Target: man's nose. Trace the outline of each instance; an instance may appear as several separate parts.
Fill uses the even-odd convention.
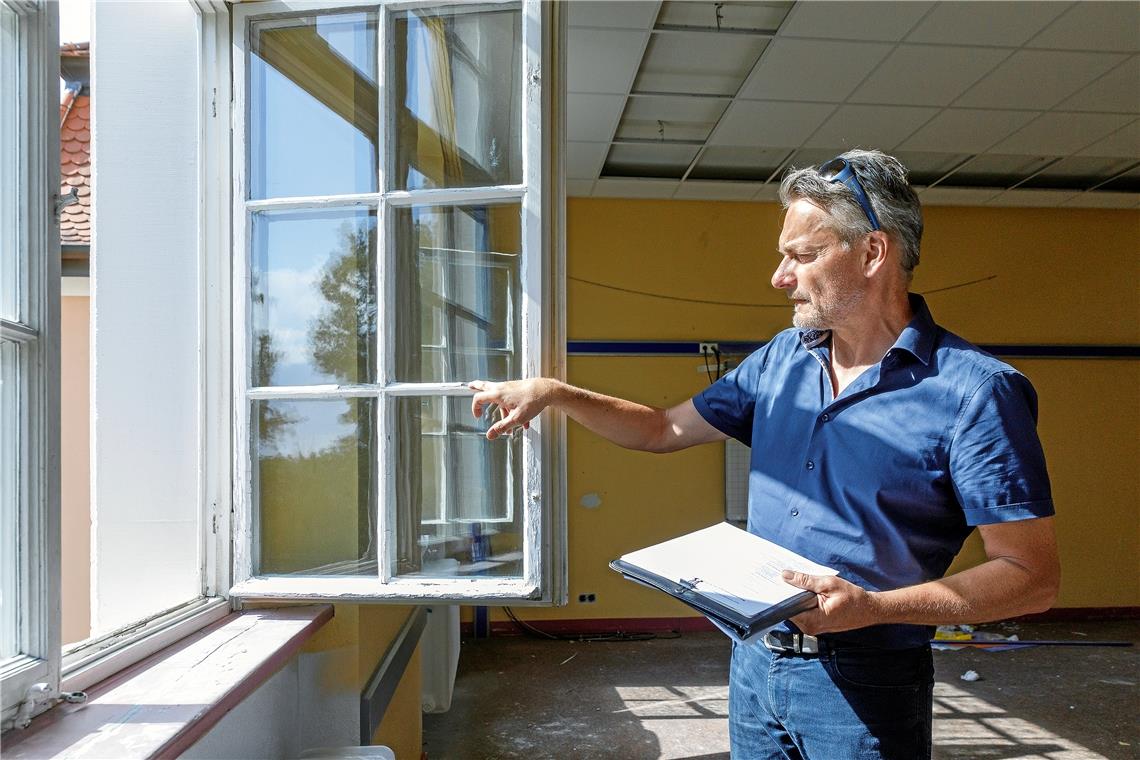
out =
[[[792,272],[792,263],[791,259],[783,259],[772,276],[771,283],[774,288],[781,289],[795,288],[795,278]]]

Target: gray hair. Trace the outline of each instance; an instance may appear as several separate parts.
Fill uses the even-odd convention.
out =
[[[909,280],[919,262],[923,222],[921,205],[907,178],[908,170],[898,159],[876,150],[862,150],[856,149],[840,154],[853,168],[871,203],[883,231],[892,236],[900,246],[902,268]],[[872,230],[871,224],[851,189],[841,182],[833,182],[823,177],[815,166],[799,169],[791,168],[780,183],[779,198],[785,210],[794,200],[805,199],[822,208],[832,217],[834,230],[846,244],[850,245]]]

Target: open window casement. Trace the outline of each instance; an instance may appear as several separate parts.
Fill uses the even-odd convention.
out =
[[[58,16],[56,4],[0,0],[0,373],[0,623],[0,682],[4,727],[26,721],[54,704],[59,690],[60,657],[59,562],[59,241],[56,221],[59,181],[59,104],[51,97],[58,89]]]
[[[234,187],[235,583],[232,594],[240,598],[390,600],[475,600],[546,603],[564,600],[562,453],[560,421],[548,412],[515,436],[486,440],[490,420],[471,417],[468,380],[504,380],[563,373],[564,342],[557,227],[561,201],[551,159],[555,3],[523,2],[351,4],[274,2],[242,4],[234,9]]]

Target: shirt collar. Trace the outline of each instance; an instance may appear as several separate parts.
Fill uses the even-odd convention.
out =
[[[923,297],[910,292],[908,296],[913,316],[911,320],[903,330],[896,341],[893,348],[905,350],[912,354],[925,365],[929,365],[930,360],[937,334],[937,328]]]
[[[923,297],[913,293],[907,293],[913,316],[894,343],[893,348],[908,351],[925,365],[929,364],[937,332],[937,328]],[[817,348],[829,341],[831,334],[830,330],[805,329],[800,331],[799,338],[804,348],[809,349]]]

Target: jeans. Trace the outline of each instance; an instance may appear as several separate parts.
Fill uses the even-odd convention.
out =
[[[931,756],[933,661],[929,647],[900,650],[857,648],[828,649],[816,657],[772,652],[761,643],[734,644],[730,669],[729,724],[732,760],[840,760],[870,758],[914,760]]]

